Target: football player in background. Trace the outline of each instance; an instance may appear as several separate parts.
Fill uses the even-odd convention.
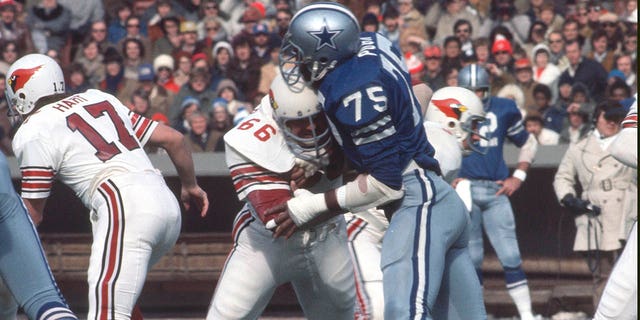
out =
[[[290,282],[306,317],[310,319],[353,319],[355,296],[353,270],[347,247],[345,221],[341,215],[319,221],[296,233],[288,240],[283,238],[273,239],[273,232],[266,227],[274,217],[265,213],[267,208],[286,202],[294,196],[289,179],[299,182],[296,194],[304,192],[305,188],[313,192],[322,192],[342,184],[342,154],[336,149],[316,94],[300,82],[293,92],[281,77],[276,77],[271,86],[269,94],[263,98],[256,112],[250,115],[224,136],[226,147],[226,160],[239,200],[247,202],[235,218],[232,234],[234,245],[228,257],[216,288],[207,316],[209,320],[232,319],[257,319],[269,302],[275,290],[279,285]],[[301,166],[313,166],[321,171],[306,175]]]
[[[51,272],[37,232],[20,197],[14,190],[6,157],[0,151],[0,315],[0,319],[15,319],[18,306],[22,307],[28,318],[36,320],[61,319],[65,320],[78,319],[70,309],[59,290]]]
[[[182,135],[171,128],[133,113],[113,96],[94,89],[70,96],[65,93],[64,77],[61,68],[53,59],[41,54],[30,54],[19,59],[10,68],[7,75],[7,93],[11,109],[17,111],[24,120],[14,136],[13,146],[22,174],[22,197],[36,225],[42,220],[44,208],[55,178],[69,186],[90,210],[93,236],[88,272],[89,302],[88,319],[128,319],[142,290],[148,270],[175,244],[180,231],[181,217],[180,207],[173,193],[168,187],[159,171],[154,168],[142,147],[147,143],[165,148],[176,168],[182,185],[181,198],[187,210],[193,202],[203,217],[208,209],[207,194],[197,185],[191,154]]]
[[[462,202],[451,187],[441,178],[440,168],[425,134],[420,107],[411,87],[410,77],[401,56],[388,39],[377,33],[359,33],[360,28],[357,20],[347,8],[335,3],[314,3],[299,10],[292,20],[281,50],[281,74],[291,86],[303,78],[318,88],[318,96],[335,138],[358,175],[355,180],[323,193],[297,195],[283,204],[270,209],[266,212],[276,214],[274,236],[291,237],[298,229],[325,213],[358,212],[384,205],[390,222],[381,251],[381,266],[383,273],[385,315],[386,319],[432,318],[448,307],[449,297],[444,298],[445,303],[435,303],[446,287],[455,304],[454,309],[462,310],[477,319],[485,319],[482,295],[469,257],[461,253],[466,251],[468,216]]]
[[[482,100],[487,121],[478,130],[488,139],[479,141],[479,146],[487,149],[485,154],[473,153],[463,159],[458,177],[453,184],[457,189],[461,189],[460,182],[469,184],[465,193],[471,194],[473,203],[471,213],[472,228],[469,245],[469,250],[479,278],[482,283],[481,267],[484,255],[482,233],[484,229],[496,253],[505,272],[506,289],[516,305],[521,319],[526,320],[534,319],[527,278],[521,267],[521,259],[516,235],[514,214],[508,197],[518,190],[526,177],[526,172],[534,158],[537,148],[537,140],[525,130],[522,121],[522,116],[513,100],[490,96],[490,85],[488,72],[480,65],[472,64],[461,69],[458,78],[458,85],[472,91]],[[512,176],[508,176],[508,169],[503,156],[503,146],[506,138],[512,141],[520,150],[517,167]]]
[[[444,177],[447,182],[451,182],[458,172],[463,156],[475,151],[480,152],[476,142],[482,138],[476,131],[484,120],[484,111],[480,99],[472,92],[466,89],[458,87],[447,87],[437,90],[432,96],[423,100],[420,96],[421,88],[414,86],[414,91],[422,107],[426,109],[424,125],[429,141],[435,149],[435,157],[439,162]],[[350,248],[355,269],[356,289],[356,319],[384,319],[384,304],[382,278],[382,272],[379,265],[380,257],[383,236],[389,224],[382,210],[370,209],[356,214],[346,213],[347,227]],[[442,318],[453,319],[455,314],[457,319],[474,318],[463,310],[450,310]],[[470,210],[470,195],[465,195],[463,200]]]
[[[635,222],[626,243],[625,247],[616,264],[609,278],[604,290],[594,317],[594,320],[618,319],[616,320],[637,319],[637,222]],[[627,115],[621,124],[622,129],[618,135],[609,147],[609,151],[614,158],[628,166],[637,169],[637,93],[634,101]],[[628,198],[623,201],[629,201]]]

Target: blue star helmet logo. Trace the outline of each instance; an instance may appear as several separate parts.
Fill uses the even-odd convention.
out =
[[[315,50],[318,51],[325,46],[337,50],[336,43],[335,45],[334,38],[344,31],[342,30],[330,30],[325,21],[325,24],[320,31],[308,31],[309,34],[315,38],[316,38],[317,42]]]

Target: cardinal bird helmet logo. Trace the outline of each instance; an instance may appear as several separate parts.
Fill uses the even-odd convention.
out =
[[[33,68],[25,69],[18,69],[13,72],[10,76],[8,80],[8,84],[9,84],[13,92],[22,89],[24,86],[31,78],[36,72],[42,68],[42,64],[38,66]]]
[[[442,112],[448,117],[460,120],[462,113],[466,112],[468,109],[467,107],[457,100],[453,98],[446,98],[448,99],[436,100],[431,100],[432,104],[434,105]]]

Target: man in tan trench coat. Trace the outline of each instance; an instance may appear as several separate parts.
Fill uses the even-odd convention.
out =
[[[576,231],[574,250],[584,254],[594,279],[593,303],[596,307],[615,261],[637,216],[637,170],[625,165],[613,158],[607,149],[620,130],[619,125],[626,112],[617,102],[602,102],[596,108],[594,115],[595,129],[584,138],[569,147],[560,164],[553,183],[556,194],[561,203],[575,215]],[[578,199],[575,188],[579,183],[584,191]]]

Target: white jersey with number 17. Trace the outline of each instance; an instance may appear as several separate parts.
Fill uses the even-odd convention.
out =
[[[85,92],[74,95],[42,107],[28,117],[18,130],[13,140],[13,149],[19,161],[22,174],[22,197],[27,198],[45,198],[49,196],[54,177],[69,186],[80,198],[86,206],[90,207],[90,198],[96,186],[109,174],[115,172],[139,172],[154,169],[149,159],[142,148],[156,127],[158,123],[132,112],[113,96],[98,90],[89,89]]]

